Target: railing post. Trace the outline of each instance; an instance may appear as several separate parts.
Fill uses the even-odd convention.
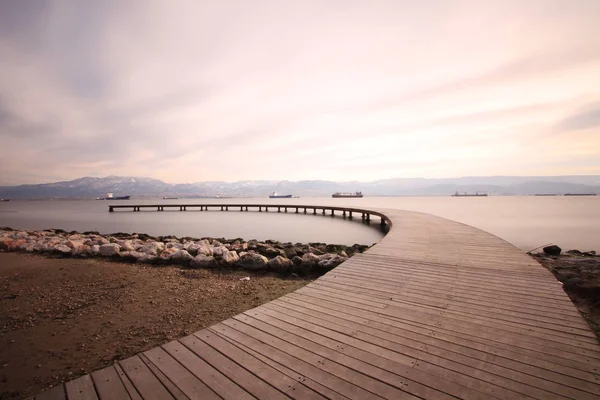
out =
[[[305,206],[304,208],[304,214],[308,213],[307,212],[307,208]]]
[[[343,210],[343,216],[344,220],[346,217],[346,212],[347,211]]]
[[[295,213],[296,213],[300,212],[298,211],[298,207],[296,207],[296,209]]]
[[[243,211],[243,206],[240,206],[240,211]]]
[[[281,207],[278,207],[278,213],[281,212]]]
[[[224,210],[222,205],[221,207],[221,211],[223,211]]]
[[[326,211],[324,207],[322,210],[322,215],[325,215]]]
[[[228,211],[228,206],[227,207],[226,205],[225,210]]]
[[[334,210],[332,207],[331,211],[331,215],[333,218],[334,214]]]
[[[265,211],[268,212],[268,207],[265,207]]]
[[[316,215],[316,208],[313,208],[313,215]]]
[[[353,219],[352,211],[349,211],[349,219]]]
[[[248,206],[246,206],[245,209],[246,213],[248,210]]]
[[[114,212],[114,211],[113,207],[109,206],[109,212]]]
[[[262,207],[259,206],[259,212],[262,212]]]
[[[286,214],[288,211],[288,207],[285,207],[284,210]]]

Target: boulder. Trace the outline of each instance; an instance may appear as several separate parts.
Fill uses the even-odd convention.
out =
[[[170,259],[171,262],[182,265],[188,265],[194,258],[188,251],[184,250],[177,250],[175,253],[171,254]]]
[[[236,251],[227,251],[222,254],[222,258],[225,263],[230,264],[230,265],[235,264],[239,261],[240,257],[238,255]]]
[[[215,258],[211,256],[207,256],[203,254],[199,254],[191,260],[189,266],[195,268],[213,268],[218,266],[217,262]]]
[[[212,252],[214,256],[222,256],[224,252],[225,252],[229,251],[223,246],[212,247]]]
[[[27,252],[34,252],[35,250],[36,242],[32,241],[33,242],[28,242],[23,249],[24,250]]]
[[[292,261],[295,266],[298,266],[302,265],[302,258],[299,256],[294,256],[291,261]]]
[[[149,241],[137,250],[141,252],[151,255],[156,256],[161,252],[164,250],[164,243],[155,241]]]
[[[186,242],[184,245],[184,250],[185,250],[189,253],[194,256],[198,254],[198,249],[201,247],[194,242]]]
[[[294,257],[299,255],[294,247],[286,247],[284,250],[284,252],[287,258],[291,259]]]
[[[12,239],[7,237],[4,237],[0,238],[0,250],[4,251],[8,251],[10,247],[10,243],[12,242]]]
[[[170,248],[174,248],[178,250],[184,249],[184,245],[176,241],[170,241],[165,244],[165,248],[170,249]]]
[[[213,247],[209,246],[211,245],[199,244],[197,250],[197,254],[199,255],[201,254],[207,256],[212,256],[213,254]]]
[[[71,240],[69,239],[66,243],[67,246],[74,250],[80,248],[85,245],[84,244],[83,241],[79,240]]]
[[[248,244],[244,242],[242,243],[234,243],[230,245],[229,249],[235,251],[240,252],[249,250],[248,249]]]
[[[246,253],[241,257],[237,264],[246,269],[253,270],[262,269],[266,267],[268,262],[267,258],[257,253]]]
[[[596,256],[596,251],[589,251],[585,252],[582,252],[583,256],[594,257]]]
[[[562,250],[559,246],[553,245],[551,245],[543,248],[543,252],[548,255],[557,256],[561,254]]]
[[[279,272],[288,272],[294,265],[294,264],[290,259],[280,256],[276,256],[276,257],[268,261],[268,265],[269,269]]]
[[[99,255],[100,247],[101,246],[97,245],[98,244],[90,246],[92,256],[93,255]]]
[[[132,242],[129,240],[117,240],[116,244],[118,244],[121,252],[128,252],[135,251],[136,249]]]
[[[54,247],[54,252],[58,254],[65,255],[70,255],[71,253],[71,248],[63,244],[59,244]]]
[[[29,237],[29,236],[28,232],[24,231],[18,231],[20,232],[16,233],[14,237],[20,239],[25,239]]]
[[[92,247],[85,245],[80,246],[82,247],[73,248],[72,251],[72,255],[78,257],[82,257],[86,258],[92,255],[91,248]]]
[[[567,253],[565,254],[574,255],[578,255],[580,256],[584,254],[581,251],[577,250],[569,250],[565,252]]]
[[[115,243],[110,243],[108,244],[104,244],[99,247],[99,252],[100,256],[107,257],[111,257],[118,256],[120,249],[119,245]]]
[[[312,253],[306,253],[302,256],[302,260],[301,265],[306,266],[314,266],[318,264],[321,260],[319,257]]]
[[[317,265],[320,267],[327,268],[333,268],[337,266],[343,262],[347,260],[347,258],[336,254],[331,257],[326,258],[319,261]]]
[[[79,234],[73,234],[68,237],[68,240],[77,241],[82,241],[83,239],[81,235]]]
[[[169,263],[171,259],[171,256],[178,251],[177,249],[173,248],[165,248],[158,256],[158,257],[157,261],[160,262],[165,263]]]

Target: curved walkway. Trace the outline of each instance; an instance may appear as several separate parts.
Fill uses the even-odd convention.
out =
[[[563,398],[600,399],[600,347],[594,335],[551,273],[512,245],[490,234],[469,226],[430,215],[413,212],[373,209],[373,213],[385,215],[394,226],[381,241],[363,254],[358,254],[304,288],[191,335],[150,350],[36,396],[36,399],[148,399],[347,399],[480,399]]]

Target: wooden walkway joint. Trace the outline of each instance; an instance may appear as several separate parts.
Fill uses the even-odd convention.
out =
[[[563,399],[597,400],[600,396],[600,348],[596,338],[552,274],[527,255],[501,239],[473,227],[425,214],[395,210],[344,208],[312,205],[190,204],[184,205],[154,205],[110,206],[112,211],[128,207],[133,211],[179,207],[179,211],[231,209],[266,211],[311,210],[315,213],[360,213],[363,221],[377,215],[392,228],[379,243],[301,289],[205,329],[134,356],[35,396],[39,399],[299,399]]]

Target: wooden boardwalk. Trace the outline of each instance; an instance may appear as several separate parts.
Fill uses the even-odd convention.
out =
[[[191,335],[155,348],[36,396],[36,399],[295,399],[481,399],[485,398],[508,399],[600,399],[600,345],[554,276],[533,259],[503,240],[475,228],[430,215],[396,210],[370,210],[386,216],[393,226],[390,231],[376,246],[352,258],[304,288]]]

